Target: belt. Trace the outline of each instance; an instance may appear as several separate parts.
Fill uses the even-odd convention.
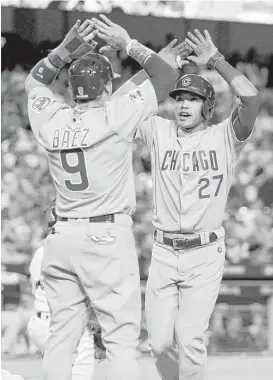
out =
[[[51,315],[47,312],[37,312],[37,317],[43,320],[47,320],[50,316]]]
[[[104,215],[87,218],[69,218],[57,216],[57,221],[67,222],[70,220],[83,220],[81,219],[89,220],[90,223],[115,223],[115,214],[106,214],[108,215]]]
[[[185,238],[181,233],[181,238],[171,238],[164,236],[164,231],[162,241],[158,241],[157,236],[158,235],[157,230],[155,230],[154,237],[157,241],[164,244],[169,246],[176,250],[184,249],[188,249],[198,247],[203,245],[201,241],[201,236],[196,237],[191,239],[192,238]],[[208,244],[217,240],[217,235],[213,232],[209,234],[209,239]]]

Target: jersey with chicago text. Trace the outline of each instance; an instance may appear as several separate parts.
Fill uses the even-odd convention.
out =
[[[190,134],[183,133],[182,137],[178,137],[178,128],[176,122],[172,120],[168,120],[155,116],[141,124],[138,128],[135,139],[142,139],[147,145],[151,154],[153,185],[153,223],[156,228],[165,231],[199,232],[204,231],[213,231],[222,225],[226,203],[232,180],[238,155],[245,145],[246,141],[241,142],[236,137],[232,125],[232,117],[220,123],[207,128],[207,129]]]
[[[157,112],[157,101],[154,89],[150,81],[146,80],[141,85],[127,93],[120,96],[113,96],[104,106],[85,110],[59,103],[49,89],[44,86],[37,86],[29,93],[28,102],[28,109],[31,127],[37,140],[46,150],[48,155],[50,171],[56,188],[56,211],[59,216],[71,218],[82,218],[114,213],[132,214],[135,209],[135,194],[132,164],[132,142],[137,126]]]

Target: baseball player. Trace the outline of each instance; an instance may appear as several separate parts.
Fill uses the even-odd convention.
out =
[[[49,328],[50,314],[45,292],[43,277],[41,273],[41,265],[44,254],[43,243],[44,245],[44,240],[40,242],[39,246],[34,254],[29,267],[30,279],[32,286],[32,290],[34,297],[34,306],[37,314],[31,318],[28,324],[28,330],[30,337],[42,354],[43,353],[45,343],[49,335]],[[72,371],[72,379],[85,379],[92,378],[94,367],[94,357],[97,359],[103,359],[105,356],[105,349],[102,344],[100,336],[100,326],[90,306],[90,325],[87,326],[79,344],[77,348],[77,356]],[[49,233],[56,223],[55,199],[50,206],[44,210],[44,212],[48,223]]]
[[[45,344],[43,363],[44,380],[70,380],[77,347],[85,329],[89,299],[96,312],[102,331],[103,342],[106,348],[109,366],[107,378],[113,380],[139,379],[139,370],[136,358],[136,349],[140,330],[141,304],[138,262],[132,230],[132,214],[135,208],[135,197],[132,164],[132,142],[136,126],[157,112],[158,102],[166,97],[178,78],[177,72],[156,54],[135,40],[131,40],[126,30],[102,16],[105,22],[104,31],[93,30],[94,23],[88,20],[83,23],[77,22],[61,44],[33,68],[26,81],[26,90],[28,94],[28,109],[31,127],[37,140],[47,151],[51,173],[56,189],[56,205],[57,221],[52,234],[47,237],[44,243],[44,255],[42,263],[42,273],[51,316],[50,335]],[[150,77],[135,89],[124,95],[111,99],[113,72],[109,59],[99,54],[88,53],[80,58],[81,45],[93,40],[97,33],[112,48],[125,49],[130,56],[138,61]],[[60,104],[54,97],[49,87],[60,68],[76,56],[80,57],[70,65],[69,79],[76,105],[74,109],[65,104]]]
[[[189,32],[185,41],[193,50],[196,56],[188,56],[188,60],[199,65],[206,65],[211,69],[215,69],[227,82],[236,96],[240,99],[240,103],[226,120],[209,128],[207,124],[212,116],[215,102],[215,93],[211,84],[199,75],[189,74],[182,76],[169,95],[175,99],[175,109],[176,121],[168,120],[155,116],[146,121],[139,126],[136,136],[147,144],[150,152],[154,188],[153,195],[153,222],[155,229],[155,238],[145,300],[147,326],[152,354],[162,379],[198,380],[205,379],[206,348],[204,344],[204,335],[217,298],[224,267],[225,255],[224,230],[222,226],[225,207],[238,156],[251,136],[260,105],[259,92],[244,76],[227,63],[214,44],[207,30],[202,33],[196,29],[193,33]]]

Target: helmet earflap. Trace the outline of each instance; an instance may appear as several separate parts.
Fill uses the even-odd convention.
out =
[[[213,115],[214,109],[214,105],[209,99],[205,99],[203,103],[202,112],[203,117],[207,120],[211,119],[211,118]]]

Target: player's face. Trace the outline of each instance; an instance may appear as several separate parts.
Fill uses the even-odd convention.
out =
[[[177,95],[175,103],[175,115],[177,123],[181,128],[189,130],[194,128],[200,125],[204,121],[204,117],[202,115],[203,98],[193,93],[182,92]]]

